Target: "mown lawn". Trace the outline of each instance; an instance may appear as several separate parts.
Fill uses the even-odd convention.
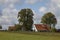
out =
[[[55,33],[43,32],[36,33],[34,32],[0,32],[0,40],[60,40],[60,33]]]

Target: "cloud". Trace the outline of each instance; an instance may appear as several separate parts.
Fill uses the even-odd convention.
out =
[[[50,1],[56,4],[60,4],[60,0],[52,0]]]
[[[10,4],[6,6],[2,11],[2,16],[0,18],[0,24],[3,25],[10,25],[14,24],[18,22],[17,20],[18,10],[14,8],[14,4]]]
[[[60,0],[51,0],[52,4],[53,3],[58,7],[60,7]]]
[[[47,8],[46,10],[46,7],[40,7],[39,10],[39,12],[43,12],[42,13],[46,12]]]
[[[0,4],[2,4],[13,3],[14,4],[20,2],[20,0],[0,0]]]
[[[25,3],[32,4],[34,4],[38,2],[40,0],[26,0]]]
[[[17,17],[18,13],[17,15],[18,11],[14,6],[18,3],[20,3],[21,0],[0,0],[0,6],[4,6],[4,8],[3,8],[1,13],[0,14],[2,14],[2,16],[0,18],[0,24],[3,25],[11,25],[17,23]]]
[[[4,30],[5,29],[9,26],[7,25],[13,25],[17,23],[18,23],[17,17],[18,13],[18,11],[15,7],[16,5],[21,3],[21,0],[0,0],[0,6],[3,7],[2,10],[0,10],[1,11],[0,16],[0,25],[2,25]],[[5,27],[5,25],[6,25],[6,26]]]

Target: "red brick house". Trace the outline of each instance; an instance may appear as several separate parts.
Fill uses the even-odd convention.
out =
[[[50,27],[48,25],[40,24],[34,24],[33,29],[32,27],[33,31],[37,32],[40,31],[45,31],[43,32],[47,31],[50,31]]]

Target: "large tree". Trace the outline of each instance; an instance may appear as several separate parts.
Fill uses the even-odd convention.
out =
[[[46,13],[43,17],[42,16],[41,23],[49,25],[51,29],[52,25],[53,25],[54,29],[56,24],[57,24],[57,20],[55,16],[55,15],[50,12]]]
[[[33,23],[33,15],[34,15],[32,10],[28,8],[26,9],[21,9],[21,11],[19,11],[18,15],[18,19],[19,23],[22,27],[22,30],[31,30]]]

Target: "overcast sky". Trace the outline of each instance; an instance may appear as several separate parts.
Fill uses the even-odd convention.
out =
[[[33,10],[34,14],[34,22],[35,24],[39,24],[41,20],[41,17],[47,12],[52,12],[56,17],[58,22],[56,26],[56,28],[60,28],[60,0],[0,0],[0,25],[6,26],[4,25],[8,26],[9,25],[13,25],[19,22],[17,20],[18,11],[19,11],[24,8],[29,8]],[[5,26],[4,28],[6,28]]]

